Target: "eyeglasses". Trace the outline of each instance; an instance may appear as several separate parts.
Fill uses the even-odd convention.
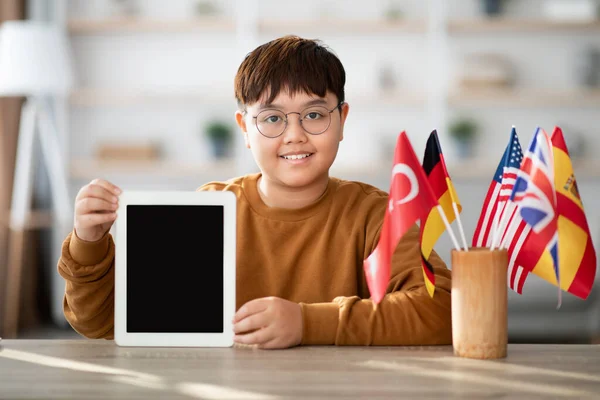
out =
[[[288,115],[293,114],[299,115],[299,122],[304,131],[312,135],[318,135],[324,133],[329,127],[331,123],[331,113],[342,106],[345,102],[341,101],[337,106],[330,110],[323,106],[312,106],[307,108],[300,113],[296,112],[284,113],[280,110],[274,109],[267,109],[263,110],[253,117],[258,131],[264,136],[270,138],[275,138],[283,134],[288,124]]]

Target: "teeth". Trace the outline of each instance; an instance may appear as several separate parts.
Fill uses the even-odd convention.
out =
[[[305,158],[311,155],[309,154],[304,154],[300,155],[295,155],[283,156],[283,158],[290,160],[297,160]]]

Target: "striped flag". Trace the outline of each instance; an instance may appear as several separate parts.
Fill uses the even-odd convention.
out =
[[[507,146],[489,187],[471,244],[475,247],[490,247],[496,231],[499,235],[498,241],[502,247],[507,249],[509,261],[507,275],[508,286],[520,295],[529,271],[523,267],[528,265],[530,270],[539,258],[540,252],[531,251],[525,255],[522,251],[523,247],[526,242],[531,229],[522,219],[514,202],[509,200],[523,159],[523,154],[519,139],[514,126],[511,131],[509,142]],[[505,221],[505,228],[499,232],[499,225],[501,221]]]
[[[500,162],[496,170],[488,190],[474,234],[472,244],[475,247],[490,247],[495,229],[500,221],[501,215],[509,198],[521,164],[523,156],[522,150],[520,144],[515,128],[513,127],[510,135],[510,139]]]
[[[451,223],[456,219],[453,207],[453,202],[456,202],[459,213],[463,210],[447,170],[444,158],[437,134],[435,129],[430,135],[426,144],[425,152],[423,160],[423,168],[433,191],[435,197],[444,211],[449,223]],[[435,288],[435,279],[433,269],[428,260],[435,244],[446,229],[437,207],[432,207],[424,223],[421,223],[420,231],[421,245],[421,254],[423,273],[426,286],[430,296],[433,296]]]
[[[558,247],[558,260],[560,267],[560,288],[580,298],[585,299],[589,296],[595,279],[597,260],[582,202],[579,193],[570,157],[562,131],[559,127],[555,127],[551,139],[553,147],[554,161],[554,183],[557,197],[558,231],[559,242]],[[553,261],[549,252],[544,252],[542,257],[535,258],[536,251],[532,243],[525,246],[529,252],[534,254],[535,261],[532,272],[541,278],[554,285],[558,285],[553,268]]]
[[[364,262],[363,266],[372,301],[377,305],[385,295],[390,276],[391,261],[392,255],[401,237],[419,220],[423,220],[427,217],[429,210],[437,204],[430,186],[412,146],[404,130],[398,137],[395,151],[388,204],[385,214],[378,243],[375,249]]]
[[[528,240],[533,243],[538,243],[538,247],[544,247],[551,255],[553,268],[556,280],[560,284],[560,278],[558,252],[558,218],[556,208],[556,194],[554,186],[554,159],[551,140],[545,131],[538,127],[533,137],[516,180],[510,199],[518,204],[520,216],[533,229]]]

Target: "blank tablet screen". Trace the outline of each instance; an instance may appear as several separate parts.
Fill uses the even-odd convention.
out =
[[[126,331],[134,333],[223,333],[223,284],[224,280],[223,259],[223,206],[217,205],[127,205],[127,320]]]

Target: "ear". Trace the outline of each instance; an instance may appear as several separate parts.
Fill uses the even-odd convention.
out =
[[[339,141],[343,141],[343,134],[345,122],[349,112],[349,104],[345,102],[344,102],[341,107],[340,114],[340,136]]]
[[[244,118],[244,112],[243,114],[240,110],[236,111],[235,116],[236,122],[240,128],[241,131],[244,136],[245,146],[250,149],[250,144],[248,139],[248,135],[246,122]]]

